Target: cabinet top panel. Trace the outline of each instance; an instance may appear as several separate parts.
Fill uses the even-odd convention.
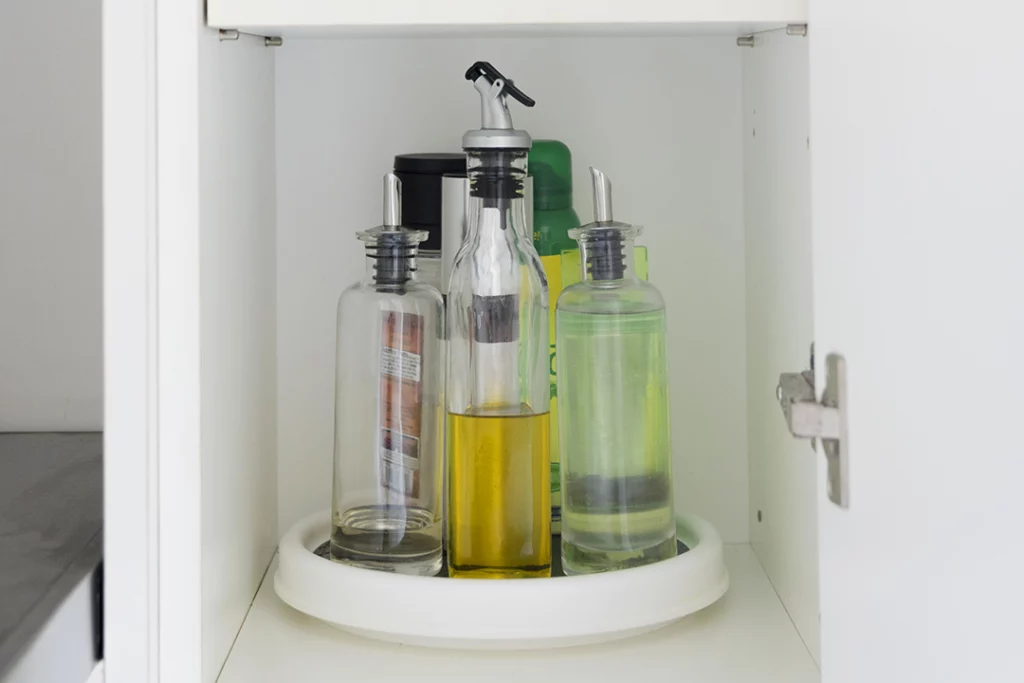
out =
[[[740,35],[756,30],[806,22],[808,0],[613,0],[520,0],[514,3],[493,3],[476,0],[390,0],[386,2],[340,2],[336,0],[207,0],[208,23],[211,27],[243,30],[268,35],[292,37],[371,34],[386,35],[434,35],[476,33],[530,35],[569,33]]]

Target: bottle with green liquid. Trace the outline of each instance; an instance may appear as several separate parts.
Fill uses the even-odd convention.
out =
[[[549,365],[551,423],[556,426],[558,417],[555,309],[558,298],[562,290],[580,280],[580,253],[576,243],[570,236],[570,231],[581,226],[581,222],[573,206],[572,156],[568,146],[557,140],[535,140],[528,156],[528,163],[533,183],[533,240],[548,279],[550,326],[550,352]],[[552,427],[550,437],[552,533],[561,533],[561,497],[559,443],[558,429]],[[635,246],[634,251],[634,271],[642,281],[648,278],[647,247]]]
[[[564,289],[556,305],[557,352],[559,357],[558,387],[562,508],[561,554],[564,572],[570,575],[617,570],[670,558],[676,555],[676,531],[673,511],[665,304],[657,289],[635,276],[633,242],[641,228],[612,220],[610,183],[602,173],[593,168],[595,221],[570,233],[580,243],[581,281]]]
[[[552,425],[557,424],[556,343],[554,318],[555,304],[562,289],[562,253],[575,251],[576,245],[569,235],[569,231],[580,226],[580,219],[573,208],[571,152],[565,144],[556,140],[534,140],[528,159],[528,167],[533,180],[533,240],[548,280],[550,345],[549,350],[550,409]],[[560,533],[561,510],[559,448],[558,430],[553,428],[550,432],[551,520],[553,533]]]

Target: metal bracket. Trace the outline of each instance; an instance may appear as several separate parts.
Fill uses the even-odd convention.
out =
[[[220,41],[237,41],[242,34],[238,29],[219,29],[218,34]],[[270,47],[280,47],[283,43],[282,37],[260,36],[256,37],[263,37],[265,46]]]
[[[845,359],[840,354],[829,354],[827,358],[827,382],[820,404],[817,399],[813,367],[814,359],[812,345],[811,370],[798,373],[784,373],[780,375],[776,394],[791,433],[799,438],[821,439],[828,470],[828,494],[831,501],[843,509],[849,508],[848,443],[846,412],[846,372]]]
[[[754,47],[758,44],[757,35],[761,33],[765,33],[773,31],[781,31],[783,28],[776,28],[756,32],[736,38],[736,45],[740,47]],[[790,24],[785,26],[786,35],[793,36],[807,37],[808,24]]]

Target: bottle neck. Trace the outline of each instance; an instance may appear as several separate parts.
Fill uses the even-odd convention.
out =
[[[581,279],[596,285],[611,285],[625,281],[637,281],[634,265],[634,240],[618,230],[610,230],[598,235],[589,235],[579,240]]]
[[[514,235],[526,236],[526,209],[524,195],[524,187],[527,175],[527,150],[511,149],[487,149],[483,150],[469,150],[467,154],[467,172],[469,183],[469,232],[494,229],[507,230],[511,228]]]
[[[370,286],[385,290],[404,290],[410,282],[415,281],[416,259],[417,250],[415,245],[398,245],[392,246],[368,245],[366,250],[365,267],[365,283]]]

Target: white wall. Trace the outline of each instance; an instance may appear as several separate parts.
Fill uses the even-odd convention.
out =
[[[92,430],[102,428],[101,55],[100,0],[14,0],[0,3],[0,25],[5,26],[0,46],[0,263],[0,431],[31,430]]]
[[[744,200],[746,231],[747,399],[750,481],[750,524],[752,544],[763,566],[812,655],[817,659],[819,649],[817,524],[818,458],[808,441],[794,439],[788,432],[775,394],[779,373],[807,370],[812,332],[808,39],[774,32],[759,35],[757,47],[743,50],[744,115]]]
[[[536,136],[564,139],[574,152],[576,205],[582,219],[592,216],[587,165],[597,165],[614,180],[616,217],[646,225],[653,281],[664,291],[669,308],[673,436],[679,505],[712,520],[726,541],[748,540],[744,271],[743,260],[741,54],[732,38],[628,38],[560,37],[531,39],[383,39],[287,40],[277,54],[278,438],[281,529],[303,515],[329,507],[332,471],[335,305],[341,290],[362,273],[362,251],[353,233],[380,223],[380,180],[397,152],[459,150],[462,132],[479,126],[479,98],[462,74],[474,60],[489,59],[539,102],[532,111],[513,104],[515,123]]]

